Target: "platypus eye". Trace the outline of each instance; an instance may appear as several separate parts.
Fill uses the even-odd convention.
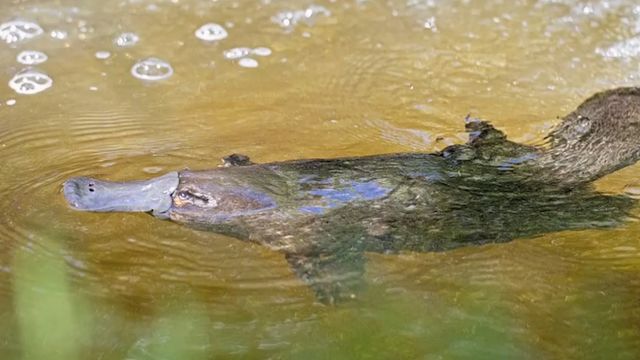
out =
[[[181,191],[178,193],[178,197],[182,200],[186,200],[191,198],[192,196],[192,194],[187,191]]]
[[[200,193],[193,190],[182,190],[177,193],[177,197],[181,200],[198,206],[215,207],[217,206],[217,201],[209,195]]]

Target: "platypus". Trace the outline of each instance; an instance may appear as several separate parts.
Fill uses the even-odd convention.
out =
[[[319,300],[326,303],[357,296],[364,270],[365,252],[394,253],[400,251],[441,251],[464,246],[501,242],[562,230],[612,227],[620,224],[634,205],[634,200],[623,196],[607,195],[593,191],[589,185],[593,180],[640,160],[640,88],[619,88],[599,93],[589,98],[563,119],[540,146],[515,143],[488,122],[467,116],[465,127],[469,134],[468,143],[452,145],[435,153],[404,153],[345,158],[300,160],[255,164],[246,155],[234,154],[224,158],[224,166],[210,170],[173,172],[146,181],[112,182],[83,177],[72,178],[63,183],[64,196],[72,208],[85,211],[106,212],[110,211],[147,212],[159,218],[261,244],[282,253],[297,275],[312,286]]]

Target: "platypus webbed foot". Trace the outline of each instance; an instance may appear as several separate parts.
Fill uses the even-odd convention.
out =
[[[363,279],[364,267],[364,253],[360,251],[352,251],[346,250],[345,252],[337,253],[305,255],[293,254],[286,254],[286,258],[295,274],[312,288],[318,301],[326,305],[331,305],[345,301],[355,299],[363,290],[365,283]]]

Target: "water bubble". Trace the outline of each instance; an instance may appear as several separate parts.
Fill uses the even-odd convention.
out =
[[[237,47],[239,48],[234,48],[224,51],[223,54],[226,59],[233,60],[239,59],[238,64],[243,67],[248,68],[256,68],[259,64],[257,60],[248,57],[249,55],[264,56],[268,56],[272,54],[272,50],[266,47],[258,47],[253,49],[246,47]]]
[[[227,32],[221,25],[213,23],[208,23],[203,25],[195,31],[195,36],[200,39],[206,41],[216,41],[224,39],[228,36]]]
[[[8,106],[12,106],[15,105],[17,101],[14,99],[9,99],[6,101],[6,105]]]
[[[270,48],[264,47],[257,47],[252,50],[252,54],[256,55],[257,56],[268,56],[272,54],[272,50]]]
[[[67,38],[68,37],[68,33],[66,31],[62,30],[52,30],[49,35],[50,35],[51,38],[58,40],[63,40]]]
[[[117,46],[122,47],[131,47],[138,43],[140,39],[138,35],[134,33],[130,32],[126,32],[121,34],[117,37],[114,40],[114,42]]]
[[[312,25],[317,17],[321,15],[327,17],[331,16],[331,12],[325,7],[317,5],[311,5],[305,9],[299,10],[284,11],[277,14],[270,19],[277,24],[284,28],[292,28],[300,22],[302,21],[308,25]]]
[[[251,68],[257,68],[259,65],[258,61],[254,60],[256,59],[248,58],[242,58],[238,61],[238,65],[242,66],[240,67]]]
[[[436,20],[434,16],[430,16],[423,24],[423,27],[426,29],[430,30],[433,32],[437,32],[438,30],[436,23]]]
[[[30,95],[35,94],[43,91],[51,87],[54,81],[47,75],[35,69],[28,68],[15,75],[9,82],[9,87],[13,89],[17,94]]]
[[[48,57],[45,53],[38,51],[26,50],[19,53],[16,58],[19,63],[27,65],[34,65],[46,62]]]
[[[223,56],[227,59],[237,59],[245,57],[249,55],[252,51],[253,50],[247,47],[236,47],[238,48],[233,48],[225,51],[223,52]]]
[[[95,57],[98,59],[103,60],[108,59],[111,55],[112,54],[108,51],[98,51],[95,53]]]
[[[173,75],[173,69],[169,63],[163,60],[156,58],[151,57],[140,61],[133,65],[131,69],[131,74],[135,77],[142,80],[157,81],[166,79]]]
[[[15,20],[0,24],[0,39],[4,41],[8,44],[16,43],[28,39],[33,38],[43,33],[43,29],[37,24],[33,22],[19,20]]]

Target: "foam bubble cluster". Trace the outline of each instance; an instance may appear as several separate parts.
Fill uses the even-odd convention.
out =
[[[9,44],[20,42],[24,40],[30,39],[40,35],[43,33],[43,29],[36,23],[27,21],[19,20],[15,20],[0,24],[0,39]]]
[[[49,34],[51,38],[58,40],[64,40],[68,38],[68,32],[67,32],[63,30],[52,30]]]
[[[47,61],[48,57],[44,52],[30,50],[26,50],[21,52],[17,55],[16,60],[20,63],[26,65],[36,65]]]
[[[257,56],[268,56],[272,54],[272,49],[265,47],[250,48],[246,47],[238,47],[227,50],[223,52],[223,56],[227,59],[232,60],[238,60],[238,64],[242,67],[249,68],[255,68],[259,66],[258,61],[248,56],[254,55]]]
[[[114,42],[117,46],[122,47],[131,47],[135,45],[139,42],[140,39],[138,35],[134,33],[130,32],[126,32],[121,34],[114,39]]]
[[[223,51],[223,56],[227,59],[231,60],[238,59],[245,57],[251,54],[252,49],[247,47],[236,47],[238,48],[234,48],[227,50]]]
[[[294,28],[299,22],[303,22],[308,25],[312,25],[317,17],[321,15],[327,17],[331,16],[331,12],[325,7],[317,5],[311,5],[305,9],[299,10],[284,11],[277,14],[270,19],[277,24],[284,28]]]
[[[228,34],[224,27],[218,24],[214,23],[208,23],[203,25],[195,31],[195,36],[200,39],[206,41],[217,41],[227,38]]]
[[[35,69],[28,68],[16,74],[9,82],[9,87],[13,89],[16,93],[26,95],[32,95],[43,91],[51,87],[54,81],[47,75]]]
[[[163,60],[156,58],[153,57],[141,60],[132,66],[131,70],[131,74],[135,77],[142,80],[153,81],[157,81],[167,79],[173,75],[173,69],[169,63]]]

